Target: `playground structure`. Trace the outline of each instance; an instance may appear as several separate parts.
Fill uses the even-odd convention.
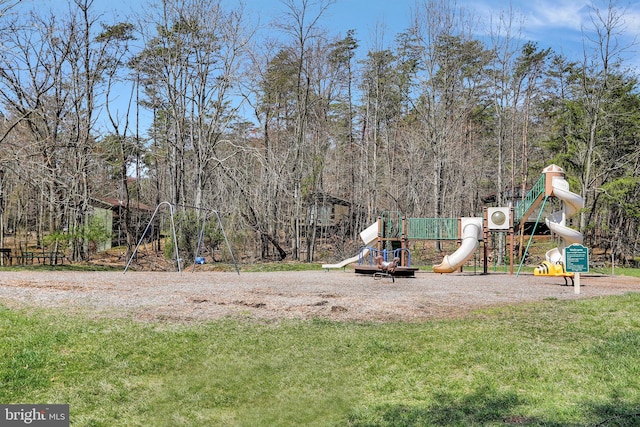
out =
[[[433,271],[437,273],[450,273],[460,269],[463,264],[476,252],[479,242],[483,240],[483,218],[461,218],[461,224],[459,228],[462,230],[461,237],[461,246],[453,253],[445,256],[441,263],[433,266]]]
[[[343,268],[352,263],[357,262],[361,262],[370,252],[372,244],[377,241],[379,233],[379,221],[376,221],[360,233],[360,237],[364,244],[364,246],[359,254],[335,264],[323,264],[322,269],[334,269]]]
[[[565,180],[564,171],[559,167],[554,165],[545,168],[547,179],[547,187],[550,187],[550,194],[543,200],[543,207],[549,196],[554,196],[562,201],[562,208],[548,216],[545,221],[550,230],[559,236],[561,241],[559,246],[546,252],[546,260],[539,266],[534,269],[534,275],[539,276],[560,276],[565,278],[570,277],[573,283],[574,273],[566,273],[566,261],[564,258],[564,248],[572,244],[583,244],[583,236],[579,231],[569,228],[566,224],[567,219],[573,217],[584,205],[583,197],[569,191],[569,183]]]
[[[356,256],[346,259],[334,264],[323,264],[322,269],[331,269],[344,268],[350,264],[356,263],[355,272],[361,274],[372,274],[375,278],[384,277],[403,276],[413,276],[417,269],[410,266],[410,254],[406,246],[408,238],[401,230],[406,230],[405,219],[398,215],[386,213],[359,234],[364,245]],[[385,271],[377,266],[380,256],[385,263],[397,258],[397,265],[392,272]]]
[[[492,234],[502,233],[508,240],[509,252],[509,273],[514,274],[514,235],[538,209],[537,219],[522,259],[524,259],[531,244],[534,233],[549,198],[555,197],[562,202],[562,208],[546,217],[545,223],[551,231],[560,238],[559,246],[546,252],[544,264],[534,270],[534,275],[559,276],[567,278],[574,275],[566,272],[563,248],[574,243],[581,244],[583,239],[580,232],[567,226],[567,219],[575,215],[583,206],[583,200],[579,195],[569,191],[569,186],[562,168],[556,165],[550,165],[543,170],[540,178],[517,206],[485,207],[482,217],[448,218],[404,218],[398,214],[384,214],[360,234],[364,244],[359,254],[335,264],[323,264],[324,269],[343,268],[352,263],[358,263],[355,267],[356,273],[373,274],[380,273],[380,269],[374,263],[375,257],[382,256],[385,261],[396,257],[400,259],[400,264],[394,274],[398,276],[413,276],[417,269],[411,267],[411,256],[407,243],[412,240],[459,241],[458,249],[444,257],[442,263],[432,266],[435,273],[452,273],[460,270],[477,253],[480,243],[483,242],[483,273],[488,273],[489,246],[488,241]],[[522,266],[521,260],[518,275]]]

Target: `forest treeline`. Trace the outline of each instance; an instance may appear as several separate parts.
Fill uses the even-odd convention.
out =
[[[99,13],[92,0],[70,0],[52,10],[1,0],[0,93],[0,218],[2,234],[33,233],[38,241],[50,235],[64,235],[74,259],[86,259],[91,246],[85,245],[96,201],[116,200],[120,208],[119,224],[130,252],[144,229],[151,210],[166,200],[197,224],[208,208],[218,210],[236,249],[260,259],[299,259],[313,262],[320,244],[348,252],[358,245],[358,233],[384,211],[400,212],[409,217],[443,218],[480,215],[488,196],[496,206],[512,203],[538,179],[544,166],[554,163],[564,168],[573,190],[585,199],[585,207],[573,223],[585,234],[585,245],[603,247],[620,257],[632,259],[637,249],[640,213],[640,146],[640,98],[637,73],[624,61],[625,46],[616,38],[624,24],[624,12],[612,1],[590,8],[592,29],[583,41],[584,53],[575,59],[519,37],[514,12],[507,11],[488,22],[477,22],[477,15],[447,0],[418,0],[405,30],[385,44],[382,34],[366,48],[354,29],[332,34],[323,23],[334,3],[329,0],[283,0],[274,5],[281,11],[278,21],[261,28],[243,6],[220,0],[161,0],[140,8],[139,14],[117,19],[115,15]],[[327,200],[338,201],[348,212],[327,222]],[[480,39],[478,25],[488,29]]]

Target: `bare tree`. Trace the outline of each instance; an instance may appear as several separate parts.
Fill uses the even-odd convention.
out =
[[[134,65],[141,78],[147,99],[145,105],[157,111],[155,127],[165,126],[169,134],[166,142],[171,147],[169,159],[172,179],[172,202],[182,204],[188,202],[200,208],[204,202],[204,195],[210,187],[213,172],[222,159],[217,151],[229,129],[238,106],[234,104],[234,87],[237,87],[248,35],[244,26],[242,9],[226,11],[219,0],[194,0],[184,1],[164,1],[158,15],[149,18],[160,29],[159,33],[147,35],[144,49],[137,58]],[[193,163],[187,166],[183,163],[188,160]],[[187,190],[187,182],[194,185]]]
[[[261,209],[251,209],[254,214],[246,220],[260,236],[262,257],[268,256],[270,244],[276,249],[279,258],[284,259],[287,255],[278,235],[290,241],[291,252],[294,259],[300,259],[303,236],[313,236],[312,229],[304,224],[306,196],[318,188],[322,173],[324,150],[327,144],[321,124],[326,118],[327,95],[319,92],[324,90],[325,67],[327,63],[324,53],[328,47],[318,22],[332,2],[314,2],[306,0],[299,2],[288,0],[283,2],[283,16],[275,25],[284,35],[283,39],[255,50],[250,91],[256,117],[260,126],[260,142],[258,147],[247,147],[246,152],[258,178],[254,194],[244,198],[248,203]]]
[[[582,212],[580,218],[580,227],[583,231],[589,221],[589,216],[594,213],[597,201],[596,192],[598,184],[602,182],[602,170],[597,170],[598,151],[606,147],[598,143],[598,131],[603,125],[602,121],[604,116],[603,106],[608,93],[614,90],[615,80],[615,71],[620,69],[622,53],[631,47],[620,42],[620,31],[625,27],[624,10],[619,9],[616,1],[608,0],[606,10],[598,9],[592,6],[590,14],[592,27],[593,37],[585,37],[584,59],[582,64],[581,95],[585,112],[585,125],[588,129],[588,134],[583,141],[583,145],[577,150],[578,157],[576,161],[580,178],[581,193],[589,213]]]
[[[464,133],[472,129],[470,122],[475,116],[475,111],[486,103],[487,77],[486,69],[492,54],[485,49],[482,43],[471,38],[471,23],[464,11],[445,1],[437,0],[424,1],[417,13],[413,28],[421,47],[421,67],[419,92],[420,96],[416,103],[424,138],[432,158],[431,174],[432,178],[432,216],[438,218],[446,214],[450,216],[460,216],[461,205],[455,201],[460,199],[460,188],[456,190],[457,183],[465,183],[469,171],[451,167],[456,164],[455,159],[466,152],[461,143],[471,140]],[[463,167],[472,168],[472,162],[463,162]],[[465,159],[472,159],[467,153]]]
[[[47,205],[37,217],[41,228],[46,217],[46,230],[50,232],[65,229],[71,233],[74,259],[86,258],[88,249],[85,243],[84,234],[88,226],[92,188],[92,172],[99,168],[94,156],[94,132],[105,69],[111,64],[110,45],[115,39],[98,41],[98,17],[92,13],[92,0],[73,0],[68,3],[68,11],[62,18],[53,12],[33,11],[13,23],[10,32],[4,35],[3,45],[8,48],[0,53],[0,60],[3,65],[0,74],[0,96],[10,112],[9,117],[29,134],[19,153],[21,160],[17,165],[35,183]]]

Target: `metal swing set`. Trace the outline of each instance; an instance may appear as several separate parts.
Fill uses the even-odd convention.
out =
[[[202,224],[198,239],[198,242],[193,264],[192,271],[195,271],[196,261],[199,255],[204,239],[205,226],[207,221],[211,215],[215,215],[219,226],[225,240],[226,245],[234,264],[236,272],[239,274],[239,270],[238,265],[228,240],[219,212],[216,210],[205,208],[186,205],[179,205],[164,201],[158,204],[143,233],[137,244],[126,265],[123,274],[127,272],[129,268],[152,224],[161,207],[167,205],[169,208],[171,224],[171,229],[176,257],[178,272],[182,274],[181,258],[179,253],[177,236],[176,232],[174,216],[174,206],[202,211],[206,212],[202,220]]]

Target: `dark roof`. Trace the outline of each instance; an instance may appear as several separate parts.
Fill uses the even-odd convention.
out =
[[[124,201],[117,199],[111,198],[107,198],[93,197],[92,202],[106,209],[114,209],[119,207],[124,206]],[[146,204],[138,202],[130,202],[130,208],[137,209],[151,211],[154,209],[152,207]]]
[[[340,205],[345,206],[351,206],[351,202],[325,193],[315,192],[307,195],[306,197],[308,201],[313,200],[318,200],[327,203]]]

